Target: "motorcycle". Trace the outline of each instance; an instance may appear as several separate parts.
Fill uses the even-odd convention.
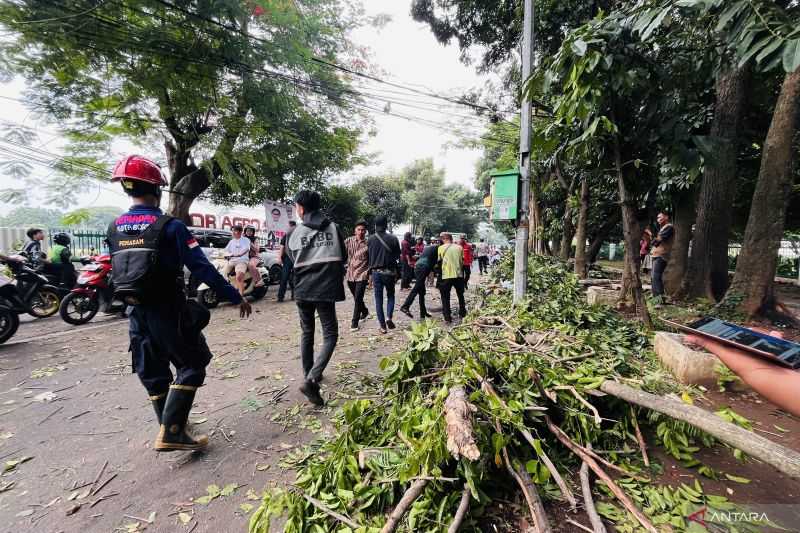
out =
[[[111,278],[111,257],[108,253],[93,257],[91,261],[80,268],[76,287],[63,299],[59,308],[59,314],[64,321],[73,325],[85,324],[94,318],[98,311],[110,312],[125,311],[125,304],[115,299]]]
[[[36,318],[44,318],[54,315],[58,310],[61,299],[60,292],[58,288],[50,284],[46,277],[25,264],[22,256],[13,256],[21,261],[8,261],[6,264],[16,280],[17,297],[13,299],[5,299],[5,305],[18,314],[26,313]]]
[[[2,344],[12,337],[16,332],[20,323],[18,315],[7,301],[5,298],[0,297],[0,344]]]
[[[257,267],[264,284],[260,286],[256,286],[250,274],[249,269],[245,272],[245,284],[244,297],[251,296],[256,300],[263,298],[267,294],[268,286],[270,279],[270,273],[261,260]],[[209,309],[215,308],[219,303],[218,294],[206,284],[204,283],[197,287],[196,301],[205,307]],[[223,273],[228,261],[222,254],[217,254],[213,256],[212,263],[219,272]],[[228,277],[228,281],[236,287],[235,271],[231,271]]]

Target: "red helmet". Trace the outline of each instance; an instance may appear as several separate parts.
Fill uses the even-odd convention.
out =
[[[136,155],[131,155],[124,158],[117,163],[114,168],[112,178],[112,182],[127,179],[138,181],[158,186],[164,186],[168,184],[158,165],[149,159]]]

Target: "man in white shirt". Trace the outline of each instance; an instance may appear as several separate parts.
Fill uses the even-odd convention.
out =
[[[489,245],[485,241],[485,239],[481,238],[477,248],[477,255],[479,264],[480,274],[484,274],[488,272],[489,258]]]
[[[241,295],[244,295],[244,277],[248,269],[250,245],[250,240],[242,235],[243,228],[240,224],[232,227],[233,238],[228,243],[225,249],[225,257],[229,260],[224,270],[223,275],[226,279],[232,270],[236,272],[236,285]]]

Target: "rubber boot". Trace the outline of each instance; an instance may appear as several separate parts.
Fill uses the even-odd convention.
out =
[[[160,426],[162,422],[162,417],[167,396],[167,392],[156,395],[150,395],[149,398],[150,399],[157,417]]]
[[[208,442],[208,437],[204,435],[196,437],[191,436],[186,430],[189,415],[197,387],[182,385],[171,385],[163,412],[161,428],[154,447],[155,451],[167,451],[196,450],[204,448]]]

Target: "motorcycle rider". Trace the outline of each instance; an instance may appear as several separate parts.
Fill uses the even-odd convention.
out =
[[[259,287],[264,285],[263,280],[258,270],[258,266],[261,260],[260,255],[260,248],[257,239],[255,226],[249,224],[244,227],[244,235],[250,242],[250,247],[248,264],[248,268],[255,287]]]
[[[61,283],[65,286],[70,288],[74,286],[76,282],[76,275],[75,268],[71,261],[72,254],[69,247],[71,242],[69,235],[62,232],[53,236],[53,245],[49,250],[47,269],[55,273],[59,273],[61,277]]]
[[[38,228],[29,228],[26,232],[28,239],[22,250],[22,254],[26,256],[31,265],[34,269],[38,268],[43,263],[44,259],[41,247],[41,241],[44,239],[45,235],[43,230]]]
[[[193,450],[203,448],[209,440],[206,436],[193,437],[187,431],[188,418],[197,388],[203,385],[207,366],[212,356],[201,330],[206,326],[210,318],[209,312],[191,300],[186,301],[183,268],[184,264],[198,280],[207,284],[221,296],[239,305],[240,317],[250,316],[251,307],[208,261],[197,242],[184,223],[163,213],[159,208],[162,188],[167,182],[157,164],[143,157],[132,154],[118,162],[113,171],[112,181],[121,182],[124,192],[132,198],[133,206],[109,225],[108,232],[116,291],[132,308],[130,315],[130,344],[133,366],[152,401],[161,428],[153,448],[158,451]],[[177,369],[174,381],[170,363]]]
[[[244,295],[244,275],[249,267],[250,240],[243,236],[243,227],[239,224],[232,226],[232,232],[233,236],[225,247],[225,256],[227,263],[223,270],[223,277],[227,279],[231,271],[235,271],[235,278],[240,295]]]

